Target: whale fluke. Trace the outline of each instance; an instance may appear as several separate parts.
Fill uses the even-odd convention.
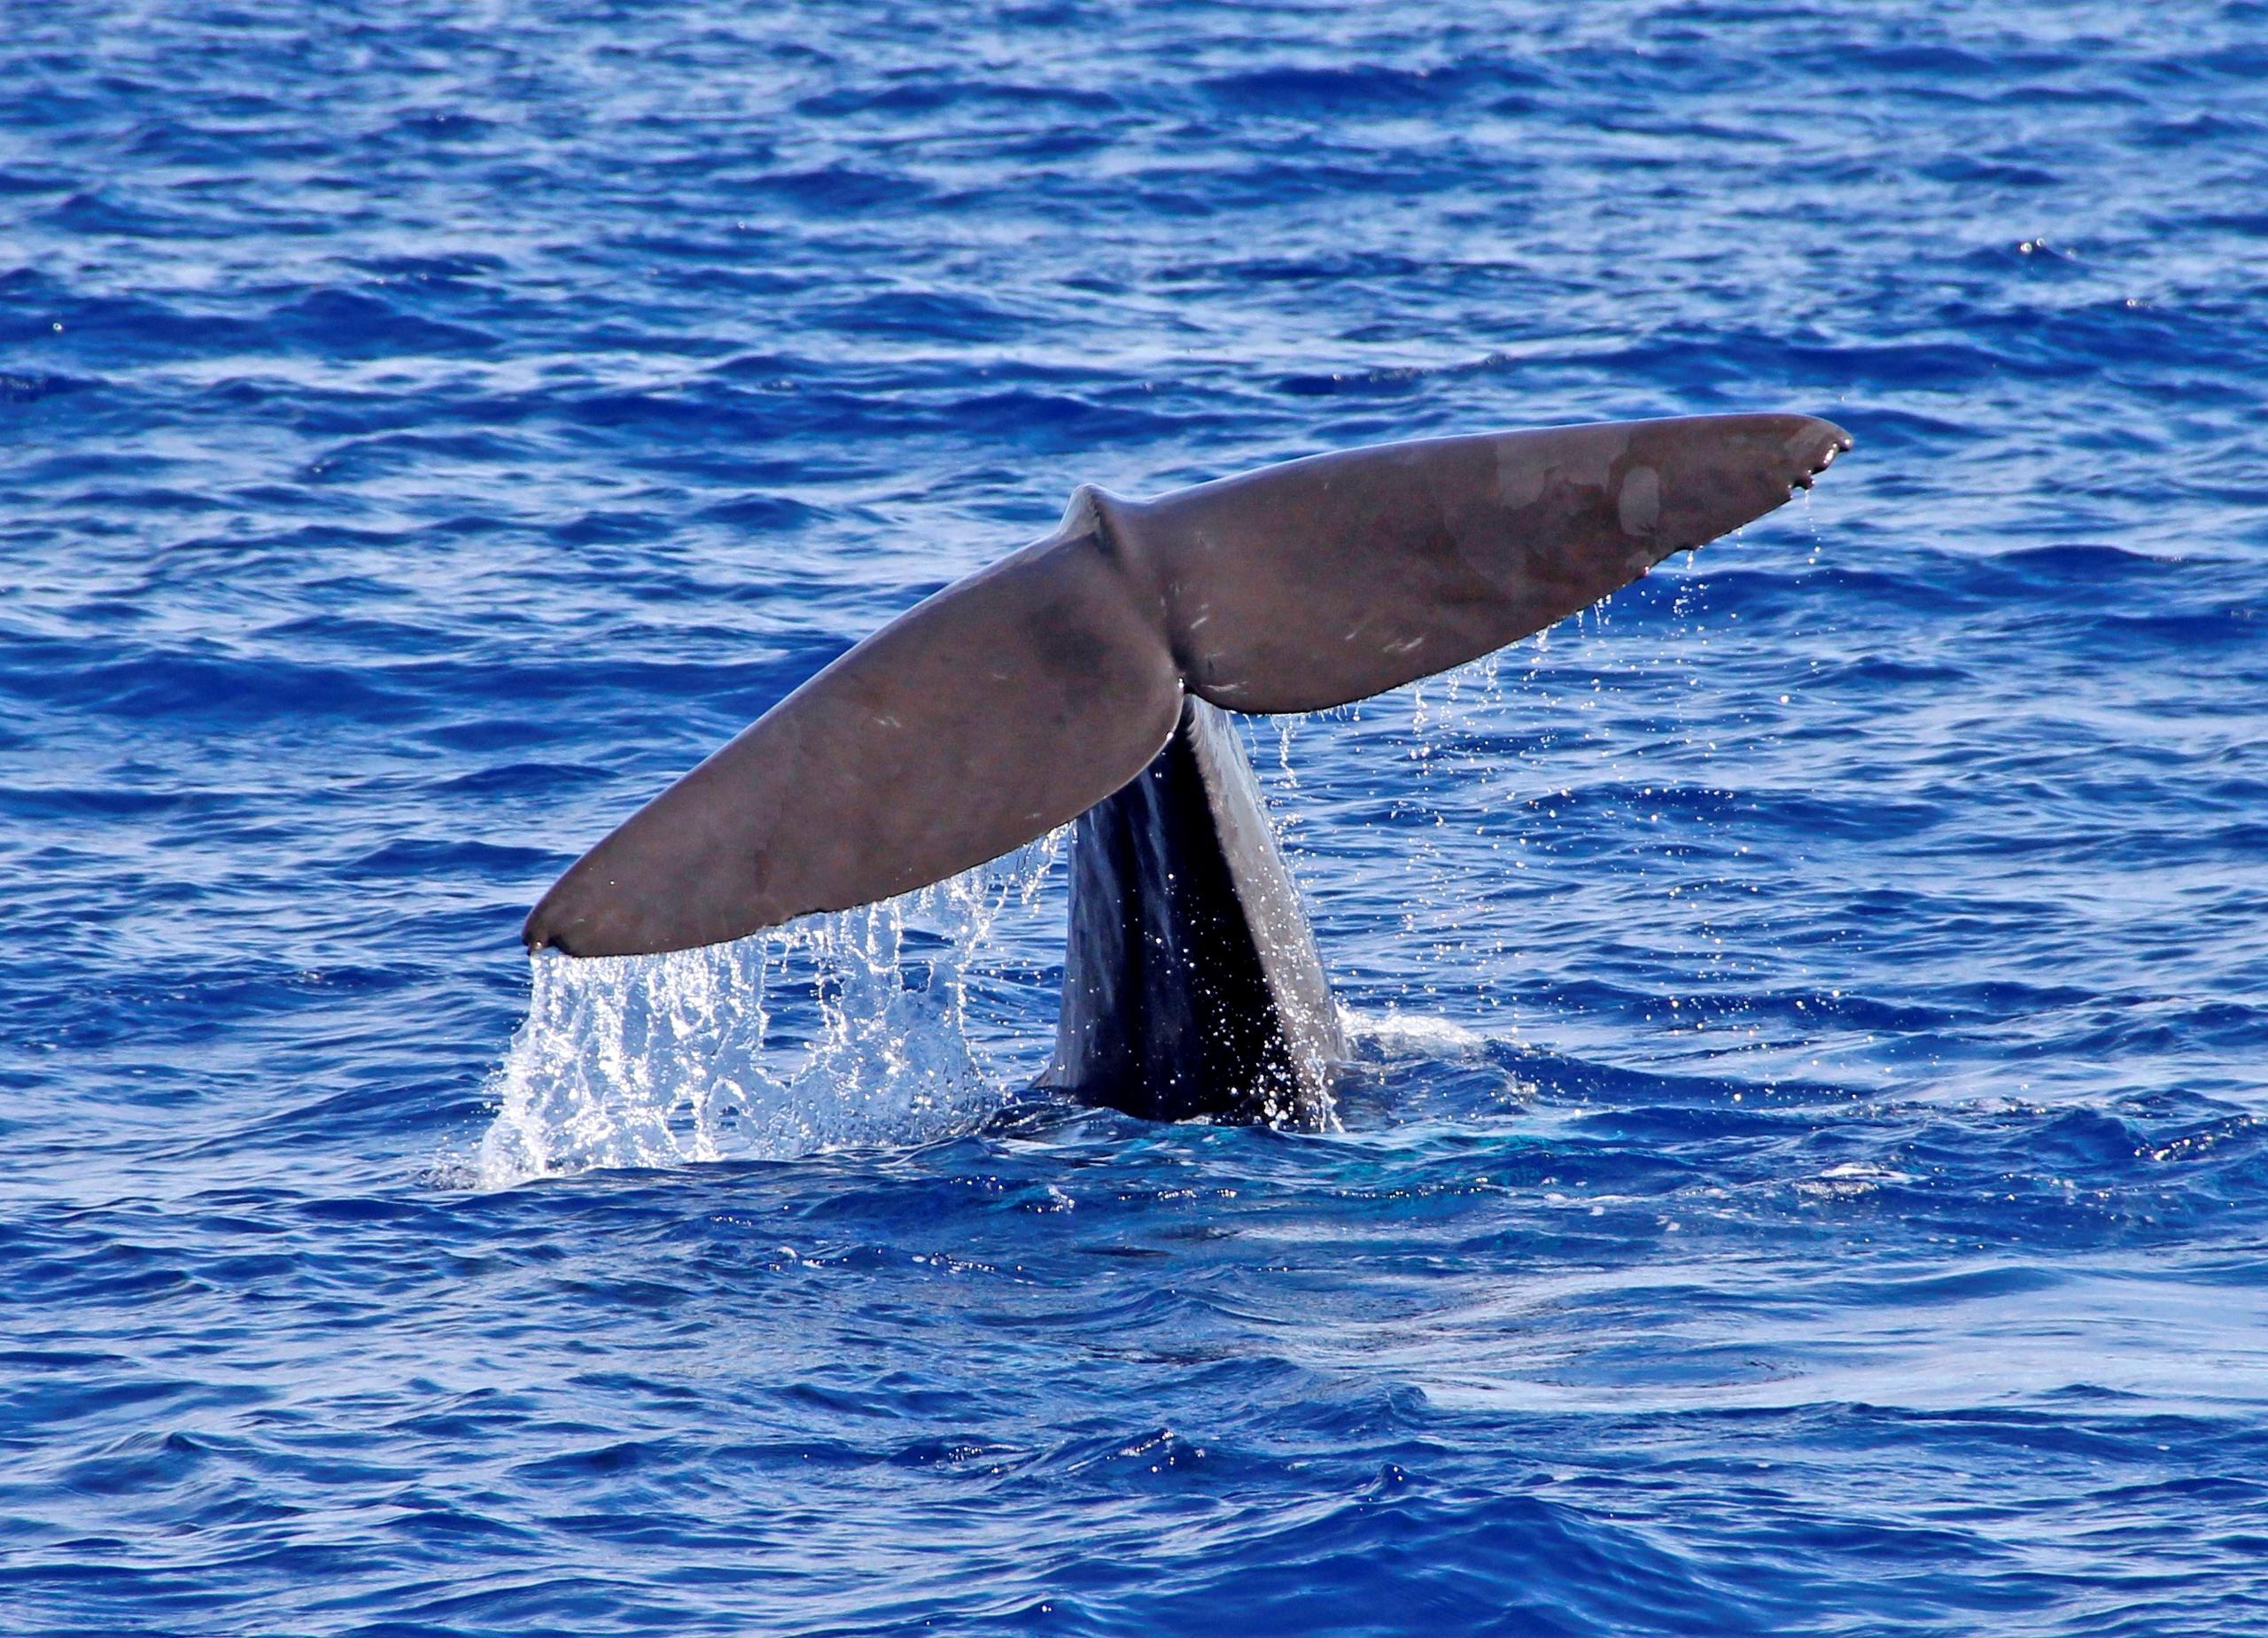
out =
[[[726,941],[806,913],[843,909],[921,888],[1005,853],[1076,818],[1141,773],[1177,730],[1185,694],[1239,712],[1306,711],[1344,703],[1454,667],[1546,626],[1631,582],[1671,552],[1699,546],[1778,507],[1851,441],[1829,422],[1791,414],[1697,417],[1418,440],[1312,457],[1136,503],[1082,487],[1055,532],[931,596],[838,658],[618,827],[566,872],[528,916],[524,941],[583,956],[648,953]]]

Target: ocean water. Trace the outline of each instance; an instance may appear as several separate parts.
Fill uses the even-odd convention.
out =
[[[0,1633],[31,1634],[1171,1633],[2243,1634],[2268,1620],[2268,5],[1604,0],[1593,5],[652,4],[89,2],[5,9],[0,104]],[[1051,1040],[1064,905],[1059,841],[917,898],[703,953],[589,966],[522,955],[518,920],[555,873],[635,805],[887,616],[1050,526],[1076,482],[1138,494],[1335,446],[1455,431],[1749,408],[1827,414],[1858,440],[1814,494],[1487,664],[1338,713],[1247,727],[1358,1045],[1332,1132],[1147,1125],[1028,1093]]]

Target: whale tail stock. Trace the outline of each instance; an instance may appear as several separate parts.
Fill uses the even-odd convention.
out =
[[[1140,775],[1182,724],[1184,698],[1254,713],[1325,710],[1454,667],[1547,626],[1632,582],[1670,553],[1699,546],[1780,506],[1851,442],[1831,423],[1795,415],[1740,414],[1418,440],[1311,457],[1136,503],[1082,487],[1056,532],[937,593],[846,652],[636,813],[568,869],[526,919],[525,943],[583,957],[646,953],[724,942],[806,913],[843,909],[920,889],[1009,851],[1077,817]]]

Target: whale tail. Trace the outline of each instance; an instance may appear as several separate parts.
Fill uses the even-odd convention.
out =
[[[1428,439],[1321,455],[1135,502],[1082,487],[1056,532],[928,598],[842,656],[620,826],[563,873],[527,918],[524,941],[584,957],[644,953],[719,943],[808,913],[843,909],[920,889],[1006,852],[1076,818],[1137,778],[1175,734],[1189,696],[1240,712],[1308,711],[1348,703],[1456,666],[1554,623],[1634,580],[1670,553],[1699,546],[1778,507],[1850,445],[1842,430],[1808,415],[1744,414]]]
[[[1231,718],[1192,695],[1169,742],[1138,777],[1077,817],[1068,851],[1068,931],[1055,1054],[1040,1083],[1152,1120],[1193,1118],[1313,1128],[1331,1124],[1332,1071],[1346,1053],[1336,1007],[1312,929]]]

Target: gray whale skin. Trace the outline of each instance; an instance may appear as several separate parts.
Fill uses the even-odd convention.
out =
[[[1633,581],[1672,552],[1696,547],[1778,507],[1851,445],[1841,428],[1806,415],[1759,414],[1690,417],[1423,439],[1317,455],[1135,502],[1082,485],[1054,532],[936,593],[845,653],[630,818],[567,870],[527,917],[524,943],[583,958],[648,953],[726,942],[804,914],[850,908],[930,885],[1072,822],[1068,940],[1055,1059],[1042,1083],[1146,1117],[1327,1124],[1340,1029],[1315,941],[1227,713],[1304,712],[1347,703],[1461,664],[1558,621]]]

